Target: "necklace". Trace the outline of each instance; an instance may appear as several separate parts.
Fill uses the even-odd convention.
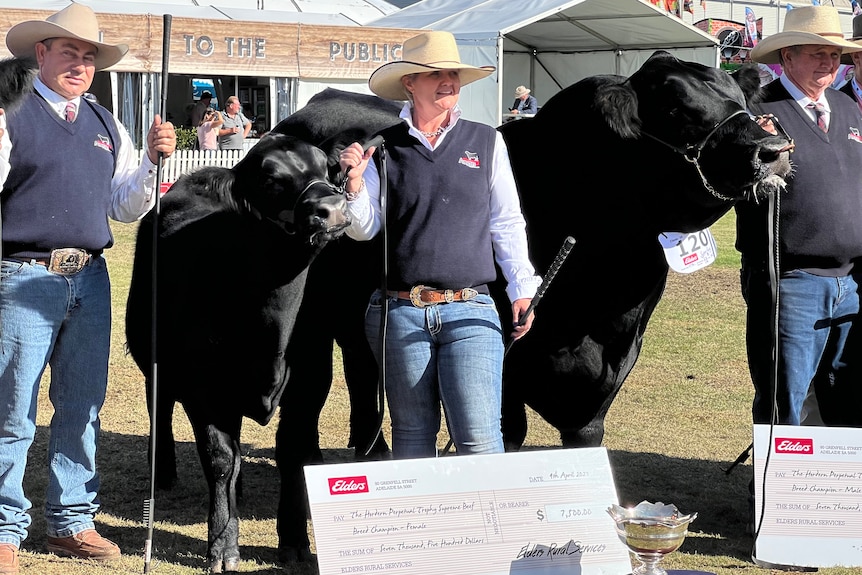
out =
[[[436,131],[432,132],[427,132],[420,130],[419,131],[422,135],[429,139],[432,138],[436,137],[440,135],[445,131],[445,127],[441,126]]]

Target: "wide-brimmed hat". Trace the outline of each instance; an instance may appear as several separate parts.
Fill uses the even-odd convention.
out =
[[[200,99],[212,98],[212,93],[208,91],[203,91],[200,97]]]
[[[99,70],[112,66],[121,60],[128,50],[128,46],[124,44],[111,45],[99,42],[99,25],[95,14],[91,8],[77,3],[72,3],[67,7],[43,20],[24,21],[10,28],[6,36],[6,44],[9,50],[14,56],[35,58],[35,44],[50,38],[72,38],[89,43],[96,47],[95,68]]]
[[[395,100],[407,100],[409,95],[401,83],[401,78],[406,75],[437,70],[458,70],[462,86],[486,77],[495,71],[495,66],[476,67],[461,62],[455,39],[451,33],[442,31],[429,31],[408,39],[403,43],[402,60],[385,64],[374,71],[369,80],[369,87],[373,93],[383,98]]]
[[[519,98],[531,92],[532,91],[524,86],[518,86],[515,90],[515,98]]]
[[[848,39],[854,43],[862,46],[862,15],[858,15],[853,18],[852,23],[853,30],[851,38]],[[852,60],[848,54],[842,56],[841,63],[846,64],[853,64]]]
[[[786,13],[783,31],[772,35],[762,40],[751,50],[750,55],[751,60],[766,64],[779,64],[779,53],[782,48],[799,45],[827,45],[841,48],[843,52],[852,52],[862,50],[862,46],[845,39],[841,27],[838,10],[831,6],[805,6],[791,9]]]

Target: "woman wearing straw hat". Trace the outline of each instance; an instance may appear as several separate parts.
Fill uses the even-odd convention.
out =
[[[463,119],[458,104],[460,87],[492,74],[494,67],[477,67],[462,63],[452,34],[438,31],[417,35],[404,42],[403,60],[382,65],[369,77],[370,90],[383,98],[406,101],[401,113],[402,123],[383,132],[388,153],[386,219],[389,260],[387,292],[373,294],[366,316],[366,332],[380,362],[379,326],[382,310],[388,308],[385,342],[386,391],[392,423],[393,456],[397,458],[435,457],[442,401],[450,434],[459,454],[496,453],[504,451],[500,424],[504,333],[487,285],[496,278],[495,257],[506,280],[514,318],[522,317],[541,282],[528,258],[525,225],[507,150],[499,132],[488,126]],[[364,153],[356,142],[341,152],[340,165],[347,175],[348,208],[355,221],[348,234],[356,240],[369,240],[382,228],[381,189],[377,167],[368,161],[375,148]],[[520,339],[532,324],[532,313],[511,335]]]
[[[173,126],[156,117],[146,137],[147,152],[141,160],[125,128],[104,108],[83,97],[91,85],[96,71],[116,64],[129,48],[101,42],[97,19],[91,8],[75,3],[42,21],[24,21],[9,29],[5,40],[12,55],[35,58],[39,68],[33,90],[8,117],[7,129],[0,142],[0,180],[2,207],[2,281],[0,287],[0,429],[0,575],[18,573],[18,547],[28,534],[30,502],[24,494],[23,483],[27,454],[36,430],[36,396],[45,367],[51,365],[50,398],[54,409],[49,438],[49,476],[45,498],[47,550],[62,556],[101,560],[119,557],[121,549],[95,531],[94,518],[99,508],[96,453],[99,431],[99,412],[106,396],[111,322],[110,282],[102,252],[114,244],[107,218],[133,223],[154,205],[157,191],[156,166],[159,154],[171,155],[176,141]]]
[[[773,321],[769,256],[769,205],[737,204],[738,226],[737,247],[742,255],[741,286],[747,305],[747,348],[750,370],[755,389],[753,422],[801,425],[806,415],[803,405],[814,380],[833,381],[839,388],[847,369],[862,356],[845,353],[845,344],[862,326],[858,323],[860,270],[854,266],[862,257],[862,186],[858,175],[862,160],[862,115],[853,101],[831,87],[843,54],[862,51],[862,47],[843,38],[837,10],[830,6],[797,7],[787,13],[783,31],[761,41],[750,53],[753,61],[782,65],[783,74],[765,87],[764,101],[757,109],[758,113],[773,114],[797,145],[792,157],[794,172],[788,180],[788,190],[778,200],[779,290],[777,393],[773,389],[772,333]],[[820,410],[825,424],[840,424],[832,410]]]

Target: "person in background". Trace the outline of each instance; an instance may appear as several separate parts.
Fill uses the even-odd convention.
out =
[[[382,311],[388,307],[388,331],[385,336],[385,388],[392,424],[392,446],[394,458],[435,457],[442,403],[450,433],[459,454],[503,453],[504,449],[501,428],[502,367],[505,335],[488,284],[496,279],[495,258],[505,278],[514,318],[522,318],[511,335],[517,339],[529,332],[534,315],[524,316],[541,281],[529,259],[525,224],[507,149],[500,133],[488,126],[463,119],[458,102],[461,87],[490,75],[495,68],[462,64],[453,35],[435,30],[405,40],[401,61],[384,64],[369,77],[370,91],[383,98],[406,101],[401,113],[402,123],[383,131],[388,152],[387,236],[389,254],[388,289],[372,293],[364,327],[372,349],[381,363],[379,329]],[[374,147],[365,152],[357,142],[341,151],[339,164],[346,177],[345,190],[353,223],[346,234],[361,241],[376,237],[382,226],[380,175],[370,160]]]
[[[859,107],[862,113],[862,51],[842,55],[841,63],[853,66],[853,76],[839,90],[852,97]],[[858,15],[853,18],[852,24],[853,28],[853,36],[848,40],[862,46],[862,15]]]
[[[532,91],[524,86],[518,86],[515,90],[515,100],[510,111],[513,114],[528,114],[532,115],[536,114],[538,110],[538,106],[536,98],[529,94]]]
[[[243,150],[243,140],[248,136],[251,129],[251,121],[241,112],[241,104],[236,96],[230,96],[226,102],[224,112],[221,114],[223,122],[219,129],[219,148],[223,150],[232,149]]]
[[[190,125],[196,127],[200,125],[207,110],[211,109],[212,94],[208,91],[203,91],[199,100],[194,105],[190,113]]]
[[[146,152],[141,159],[125,128],[109,111],[83,97],[92,84],[95,72],[120,62],[129,47],[102,43],[96,14],[84,4],[73,3],[44,20],[24,21],[7,30],[6,45],[15,57],[33,57],[39,65],[33,92],[9,115],[0,142],[0,201],[2,205],[2,280],[0,284],[0,500],[0,575],[18,574],[18,549],[28,534],[31,503],[24,494],[23,483],[28,451],[35,437],[38,388],[46,366],[50,366],[50,399],[54,412],[50,425],[45,513],[48,552],[67,557],[104,561],[120,556],[119,546],[97,533],[93,519],[100,507],[96,456],[100,427],[99,413],[106,396],[111,327],[111,301],[109,275],[102,252],[114,243],[107,218],[130,223],[146,214],[156,202],[158,155],[171,156],[177,143],[174,128],[156,116],[145,137]]]
[[[218,128],[222,125],[223,121],[220,113],[210,107],[205,113],[200,123],[197,127],[198,145],[200,150],[218,150]]]
[[[797,144],[793,154],[794,173],[788,180],[787,193],[780,196],[779,260],[780,264],[777,393],[773,385],[772,335],[773,317],[768,255],[770,250],[768,202],[745,202],[737,204],[737,248],[741,254],[741,288],[747,307],[746,341],[750,370],[755,389],[753,423],[799,425],[803,418],[803,404],[813,382],[819,377],[840,378],[848,363],[856,360],[843,352],[848,336],[860,328],[857,261],[862,255],[862,226],[858,225],[858,214],[862,213],[862,183],[856,174],[862,162],[862,113],[850,98],[831,88],[843,53],[862,51],[862,47],[843,39],[837,10],[830,6],[805,6],[787,12],[783,31],[761,41],[751,52],[752,61],[768,64],[781,63],[783,74],[765,87],[763,101],[755,112],[779,117],[783,128]]]

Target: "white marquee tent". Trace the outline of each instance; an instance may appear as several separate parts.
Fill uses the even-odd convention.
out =
[[[719,60],[718,44],[715,38],[642,0],[520,0],[514,3],[510,0],[424,0],[366,24],[370,26],[444,30],[452,32],[458,42],[462,61],[475,65],[495,65],[498,71],[492,76],[497,82],[486,79],[463,88],[461,103],[467,117],[496,126],[514,100],[514,88],[519,85],[529,86],[540,105],[561,89],[587,76],[608,73],[630,76],[657,49],[667,50],[682,59],[717,67]]]

